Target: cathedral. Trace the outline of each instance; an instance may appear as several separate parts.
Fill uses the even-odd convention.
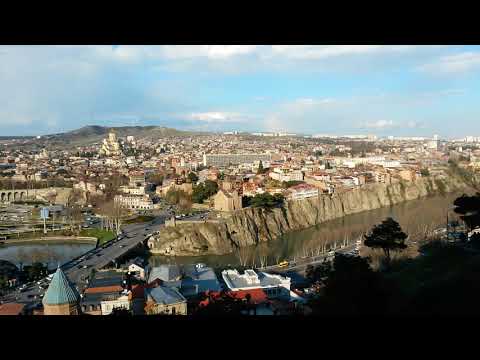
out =
[[[100,152],[101,155],[110,156],[120,156],[121,152],[120,145],[117,139],[116,135],[113,131],[113,130],[109,132],[108,137],[103,140],[103,143]]]

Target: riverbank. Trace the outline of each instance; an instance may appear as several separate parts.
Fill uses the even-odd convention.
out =
[[[413,182],[400,182],[388,185],[384,184],[375,184],[367,186],[331,197],[323,196],[301,200],[285,202],[283,207],[270,210],[249,208],[233,212],[220,223],[188,224],[182,224],[175,227],[163,228],[159,235],[149,241],[150,251],[155,254],[179,256],[220,255],[231,253],[237,248],[255,245],[273,240],[285,234],[319,225],[327,221],[341,218],[345,216],[388,207],[412,200],[417,200],[430,196],[441,195],[461,191],[467,192],[472,190],[470,183],[458,176],[454,175],[442,178],[430,177],[422,178]]]
[[[57,236],[53,237],[48,236],[48,237],[29,238],[9,239],[2,242],[6,245],[24,243],[50,243],[48,242],[55,243],[61,242],[78,243],[97,243],[97,237],[81,237],[61,236]]]

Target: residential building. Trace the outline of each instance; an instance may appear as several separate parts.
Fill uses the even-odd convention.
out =
[[[268,173],[271,178],[281,182],[296,181],[303,181],[304,177],[303,172],[299,170],[295,170],[288,168],[274,168],[273,172]]]
[[[90,315],[109,315],[116,308],[122,308],[127,310],[131,310],[131,303],[128,290],[126,287],[126,282],[123,273],[115,271],[103,271],[95,273],[94,277],[90,281],[82,296],[81,305],[83,313]]]
[[[278,297],[290,299],[291,278],[260,272],[256,273],[253,269],[244,270],[244,274],[239,274],[238,270],[226,270],[222,271],[222,277],[229,290],[234,291],[261,289],[270,297],[274,298]]]
[[[147,263],[146,265],[144,260],[140,258],[136,258],[132,260],[131,260],[128,265],[128,272],[135,277],[140,280],[146,280],[148,276],[149,266]]]
[[[203,160],[204,166],[227,167],[230,165],[236,165],[248,163],[248,164],[252,164],[256,161],[271,161],[271,154],[203,154]]]
[[[312,197],[317,197],[319,194],[319,189],[309,184],[298,184],[300,185],[296,185],[289,188],[289,192],[288,199],[293,200],[297,200],[304,199]]]
[[[114,202],[120,206],[128,209],[143,210],[150,210],[155,208],[153,202],[148,195],[116,195],[114,198]]]
[[[145,291],[146,302],[145,307],[145,313],[148,315],[187,315],[187,300],[175,287],[161,286],[162,285],[151,288],[146,288]]]

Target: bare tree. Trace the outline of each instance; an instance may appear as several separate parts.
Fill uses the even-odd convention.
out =
[[[238,248],[237,246],[235,253],[237,257],[239,260],[241,266],[243,267],[247,266],[248,261],[250,256],[250,254],[247,248],[245,247],[239,246]]]

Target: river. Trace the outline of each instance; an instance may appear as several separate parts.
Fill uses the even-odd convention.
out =
[[[36,243],[18,243],[7,245],[0,245],[0,259],[10,261],[18,266],[22,263],[24,265],[28,265],[34,262],[41,262],[48,265],[49,269],[55,269],[59,263],[62,264],[94,248],[96,243],[76,243],[61,241],[44,241]]]
[[[447,213],[455,198],[461,195],[460,193],[454,193],[443,196],[439,195],[406,202],[390,207],[364,212],[325,222],[310,228],[286,234],[273,241],[242,249],[242,256],[247,256],[251,259],[256,258],[261,254],[268,256],[268,264],[273,264],[284,259],[289,259],[308,255],[323,245],[332,246],[336,240],[339,244],[345,239],[355,239],[389,216],[395,218],[409,235],[413,237],[427,227],[431,229],[445,225]],[[63,263],[92,249],[96,245],[86,243],[56,242],[43,242],[41,243],[32,243],[4,245],[0,245],[0,259],[7,260],[18,265],[22,263],[27,264],[37,261],[48,263],[50,268],[56,267],[58,263]],[[226,255],[211,255],[192,257],[167,257],[155,255],[149,257],[150,265],[155,266],[162,263],[193,263],[202,262],[216,268],[230,265],[235,266],[239,264],[239,256],[234,254]]]
[[[355,240],[387,217],[391,216],[398,221],[405,232],[414,238],[420,235],[425,228],[434,229],[445,225],[447,220],[447,211],[452,208],[453,201],[462,193],[451,193],[446,195],[440,195],[428,197],[374,210],[351,215],[322,223],[310,228],[285,234],[273,241],[250,247],[241,250],[242,257],[248,256],[250,264],[255,256],[258,260],[259,254],[268,256],[268,264],[272,265],[284,259],[291,259],[309,255],[324,245],[332,247],[336,241],[339,245],[345,239]],[[152,255],[148,261],[154,266],[163,263],[189,263],[202,262],[214,267],[221,267],[227,265],[239,265],[239,255],[229,254],[227,255],[210,255],[191,257],[168,257],[156,255]],[[449,216],[454,216],[453,211],[449,210]],[[260,263],[257,259],[256,266]]]

